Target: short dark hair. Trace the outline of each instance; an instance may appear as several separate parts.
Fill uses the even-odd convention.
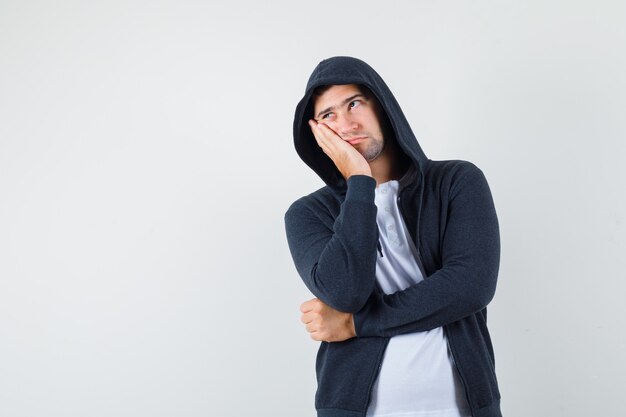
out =
[[[314,98],[316,98],[320,96],[326,92],[329,89],[335,85],[320,85],[322,86],[315,87],[312,94]],[[360,92],[368,99],[373,96],[373,94],[369,88],[364,85],[360,84],[356,84]]]
[[[320,85],[322,86],[315,87],[312,94],[312,97],[316,98],[320,96],[326,92],[326,91],[332,87],[332,85]]]

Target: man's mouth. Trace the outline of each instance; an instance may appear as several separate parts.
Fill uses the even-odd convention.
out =
[[[358,137],[360,138],[356,138],[348,140],[348,142],[352,145],[358,144],[359,143],[365,140],[368,137]]]

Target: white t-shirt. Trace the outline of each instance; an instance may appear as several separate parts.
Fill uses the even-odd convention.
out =
[[[408,333],[391,337],[384,353],[381,369],[372,389],[371,400],[367,412],[367,417],[467,417],[471,416],[463,388],[451,355],[448,350],[445,331],[440,327],[429,331]],[[417,252],[399,212],[397,202],[398,181],[393,180],[380,184],[375,189],[375,203],[378,209],[377,222],[379,228],[383,257],[378,256],[377,261],[376,279],[384,292],[390,294],[404,289],[424,279],[416,260]]]

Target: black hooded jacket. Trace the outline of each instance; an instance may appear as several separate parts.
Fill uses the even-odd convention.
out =
[[[391,336],[427,330],[443,326],[473,417],[501,417],[499,392],[495,371],[494,353],[487,326],[487,305],[495,295],[500,253],[499,226],[491,193],[483,172],[470,162],[458,160],[434,161],[426,157],[392,93],[379,75],[366,62],[350,57],[333,57],[320,62],[309,78],[304,96],[297,106],[293,125],[295,148],[301,159],[321,177],[327,185],[295,201],[288,209],[284,218],[289,248],[297,270],[309,290],[322,301],[335,309],[353,314],[357,336],[342,342],[321,342],[316,359],[317,388],[315,406],[319,417],[361,417],[366,415],[371,389],[380,368],[384,351]],[[376,96],[389,120],[399,147],[410,162],[399,182],[398,207],[418,251],[418,261],[426,274],[424,280],[396,293],[385,295],[376,282],[376,258],[381,255],[375,205],[375,179],[365,175],[354,175],[345,180],[330,158],[318,146],[307,122],[312,116],[312,92],[319,85],[359,84],[366,86]]]

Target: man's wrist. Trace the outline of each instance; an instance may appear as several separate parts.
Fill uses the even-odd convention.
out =
[[[356,171],[348,174],[348,179],[353,176],[358,175],[363,175],[372,177],[371,170],[370,172],[362,171]]]
[[[350,323],[349,325],[351,332],[352,337],[356,337],[356,333],[354,321],[354,315],[352,314],[350,314]]]

